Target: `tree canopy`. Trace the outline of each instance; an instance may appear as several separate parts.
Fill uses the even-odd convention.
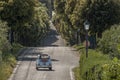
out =
[[[33,43],[34,42],[38,42],[34,40],[37,38],[41,38],[39,37],[41,36],[47,32],[49,25],[48,27],[49,21],[48,22],[49,18],[47,11],[47,8],[38,1],[36,0],[4,0],[2,1],[1,2],[1,7],[2,5],[0,12],[1,19],[7,22],[8,26],[9,27],[10,27],[13,34],[13,37],[11,38],[14,38],[15,42],[18,42],[24,45],[29,45]]]
[[[56,26],[58,30],[59,31],[65,36],[70,37],[66,35],[67,33],[71,32],[72,36],[73,35],[75,35],[75,31],[76,33],[79,28],[80,30],[80,31],[83,35],[85,32],[85,31],[83,23],[87,20],[89,21],[90,25],[89,33],[92,35],[94,35],[98,34],[100,36],[102,33],[103,32],[111,27],[111,25],[118,24],[120,21],[120,2],[119,0],[113,1],[115,0],[60,0],[62,1],[58,0],[55,0],[54,3],[56,15],[55,17]],[[74,40],[74,36],[72,37]]]

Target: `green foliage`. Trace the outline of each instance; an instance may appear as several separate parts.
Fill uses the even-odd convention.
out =
[[[64,11],[65,3],[67,1],[63,0],[54,0],[54,6],[57,11],[58,14],[63,13],[64,15]]]
[[[25,48],[23,46],[18,43],[13,43],[12,46],[13,51],[12,56],[13,54],[15,58],[16,57],[18,56],[18,52],[21,48]]]
[[[11,67],[8,65],[4,63],[2,63],[2,65],[0,67],[0,80],[7,80],[10,75],[12,71],[11,72]]]
[[[7,79],[10,75],[12,71],[12,68],[15,66],[16,62],[15,57],[11,54],[10,53],[10,49],[11,47],[7,39],[8,33],[7,32],[8,28],[7,30],[8,26],[7,28],[7,23],[0,20],[0,80],[7,80]]]
[[[94,77],[95,78],[95,76],[99,75],[97,74],[95,74],[98,72],[99,72],[101,65],[105,64],[109,62],[110,62],[110,60],[108,56],[103,54],[102,53],[98,51],[91,50],[87,51],[90,52],[88,54],[88,58],[86,58],[86,53],[85,55],[84,49],[80,57],[80,75],[82,79],[83,77],[83,80],[87,80],[86,77],[86,72],[87,72],[89,76],[87,77],[90,78],[90,76]],[[96,73],[91,73],[93,72],[90,70],[94,70],[97,66],[96,72]],[[87,79],[90,80],[91,80],[91,79]],[[97,79],[93,79],[96,80],[97,80]]]
[[[4,22],[0,20],[0,50],[2,54],[2,58],[6,57],[4,56],[7,55],[7,51],[8,53],[11,47],[7,39],[7,34],[8,36],[7,32],[8,28],[7,30],[7,24]],[[4,54],[3,55],[3,53],[4,53]]]
[[[0,0],[0,18],[2,21],[0,20],[0,80],[7,80],[10,75],[11,74],[14,67],[15,67],[16,61],[16,57],[18,56],[18,52],[23,46],[19,44],[22,44],[28,46],[33,44],[34,43],[38,42],[43,35],[49,30],[49,19],[48,15],[47,10],[39,1],[31,0]],[[14,40],[16,43],[13,43],[11,47],[10,43],[8,41],[9,36],[10,32],[9,31],[13,32],[13,36]],[[4,21],[8,22],[7,23],[3,22]],[[12,54],[11,52],[12,50]]]
[[[80,69],[81,68],[77,67],[73,69],[75,78],[75,80],[80,80]]]
[[[120,78],[120,61],[116,58],[115,58],[112,60],[110,59],[108,55],[104,54],[103,55],[100,51],[96,50],[98,51],[94,50],[90,50],[89,48],[88,54],[88,58],[86,58],[85,50],[82,48],[77,47],[79,48],[81,53],[80,58],[80,67],[74,69],[75,75],[76,80],[119,80]]]
[[[66,5],[66,2],[68,2],[68,0],[67,1],[63,0],[61,1],[57,0],[53,0],[56,2],[54,2],[55,10],[56,15],[54,17],[54,21],[56,28],[58,31],[59,32],[61,33],[62,37],[63,37],[69,42],[72,44],[75,40],[71,39],[76,37],[74,35],[75,31],[74,33],[74,28],[72,27],[68,14],[69,16],[69,14],[65,12],[69,12],[70,11],[65,8],[68,7],[66,8],[70,7]],[[68,4],[69,6],[69,3]]]
[[[115,0],[54,0],[55,12],[56,13],[54,23],[55,21],[55,25],[57,29],[65,38],[66,39],[70,42],[72,39],[72,41],[76,41],[76,36],[75,38],[77,30],[80,29],[80,33],[84,34],[85,32],[83,24],[85,20],[88,20],[90,22],[90,26],[89,33],[93,35],[98,34],[98,37],[101,37],[101,33],[105,31],[105,30],[110,28],[112,24],[118,24],[120,21],[120,2],[119,0],[113,1]]]
[[[101,80],[119,80],[120,78],[120,61],[119,61],[115,59],[109,64],[105,64],[102,66],[101,73]]]
[[[49,19],[46,7],[41,4],[42,3],[37,2],[34,8],[35,10],[34,18],[33,18],[32,22],[25,24],[20,32],[19,34],[18,32],[19,37],[18,42],[19,42],[24,45],[29,46],[36,46],[40,41],[41,37],[47,33],[49,29]]]
[[[2,63],[0,63],[0,80],[7,80],[10,76],[14,67],[15,67],[16,62],[15,57],[11,55],[12,56],[9,56],[7,61],[2,61]]]
[[[112,26],[113,27],[109,30],[107,30],[101,35],[103,35],[101,39],[100,40],[98,46],[99,44],[99,48],[103,53],[108,54],[112,57],[119,57],[120,55],[118,47],[120,43],[120,31],[119,33],[120,29],[120,26],[119,25],[116,25]]]
[[[4,8],[1,12],[1,16],[3,20],[7,21],[9,26],[12,27],[13,31],[14,30],[18,29],[15,27],[20,27],[26,23],[26,22],[30,22],[32,20],[34,13],[34,5],[33,0],[14,0],[11,2],[5,2],[7,3],[3,6]]]
[[[12,45],[13,49],[13,53],[11,54],[10,50],[8,51],[5,52],[7,53],[3,52],[2,53],[2,61],[0,61],[0,80],[7,80],[10,76],[12,72],[14,67],[15,67],[16,63],[16,56],[18,56],[18,51],[22,48],[24,47],[22,46],[21,45],[17,43],[13,43],[13,47]],[[7,49],[7,48],[6,47],[6,49]],[[3,56],[4,56],[4,57],[3,58]]]
[[[7,40],[7,26],[5,22],[2,22],[0,19],[0,49],[1,51],[4,47],[2,46],[5,46],[6,43],[6,48],[8,46],[7,43],[8,43]],[[3,47],[3,48],[2,49],[2,47]]]
[[[13,33],[16,34],[16,35],[11,35],[14,36],[15,40],[18,41],[20,36],[21,31],[24,31],[22,30],[24,25],[27,23],[31,22],[33,20],[34,14],[34,4],[33,0],[14,0],[12,1],[5,2],[5,4],[3,6],[3,10],[0,11],[0,13],[1,19],[7,22],[9,27],[11,28],[11,32],[15,32]],[[17,37],[15,36],[17,35]]]
[[[84,5],[83,5],[81,10],[80,11],[80,20],[83,20],[80,22],[80,24],[84,24],[83,23],[82,21],[85,21],[87,19],[90,23],[90,32],[94,34],[95,33],[101,34],[101,33],[107,29],[109,29],[111,26],[112,25],[120,22],[120,14],[119,16],[120,12],[120,4],[119,0],[113,1],[115,0],[88,0],[90,1],[86,0],[83,2],[81,1],[83,0],[80,0],[81,3],[80,4],[84,3]]]
[[[8,25],[11,29],[11,32],[13,32],[13,35],[12,35],[14,39],[14,42],[17,42],[23,45],[28,46],[34,45],[38,43],[37,42],[41,39],[38,39],[42,37],[42,35],[46,34],[47,30],[48,32],[49,26],[49,18],[46,7],[42,5],[39,1],[35,0],[16,0],[10,1],[11,0],[7,1],[1,1],[4,2],[4,5],[2,5],[2,9],[0,11],[0,15],[2,19],[2,20],[7,21]]]

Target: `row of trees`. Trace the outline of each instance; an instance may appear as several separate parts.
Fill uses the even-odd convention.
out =
[[[49,28],[49,20],[48,22],[49,18],[47,12],[47,8],[41,4],[41,3],[36,0],[2,0],[1,2],[1,6],[0,15],[2,20],[7,22],[7,24],[9,28],[9,33],[11,33],[12,42],[15,41],[13,42],[18,42],[22,44],[27,46],[32,45],[37,42],[36,40],[38,39],[39,41],[39,37],[43,35]]]
[[[96,36],[101,37],[102,35],[102,31],[103,33],[106,29],[110,29],[111,25],[116,24],[118,24],[120,21],[120,15],[119,17],[120,11],[120,6],[119,2],[120,2],[119,0],[54,0],[54,6],[56,15],[54,20],[57,30],[68,40],[72,39],[73,40],[75,41],[75,35],[78,30],[79,29],[80,29],[80,33],[84,34],[84,32],[85,32],[83,23],[87,20],[88,20],[90,24],[90,28],[89,33],[92,35],[98,35]]]
[[[118,80],[120,79],[119,70],[120,72],[119,66],[120,68],[120,35],[120,24],[119,26],[120,20],[120,0],[60,0],[55,0],[54,5],[55,3],[55,13],[56,13],[54,21],[57,29],[68,41],[70,40],[75,41],[76,38],[75,37],[76,32],[80,29],[80,33],[83,34],[84,34],[84,27],[83,23],[87,20],[90,22],[90,26],[89,33],[90,37],[92,35],[96,37],[97,35],[98,43],[97,47],[98,46],[96,50],[89,50],[88,54],[90,55],[86,58],[85,50],[83,47],[79,46],[77,46],[81,53],[80,60],[80,66],[76,73],[80,72],[79,73],[76,77],[76,80]],[[112,60],[113,58],[113,62]]]
[[[12,69],[13,69],[16,63],[15,57],[17,56],[17,52],[21,47],[20,43],[21,44],[25,46],[36,46],[37,43],[40,42],[41,38],[46,34],[49,29],[49,17],[47,11],[48,11],[46,7],[43,5],[37,0],[0,0],[0,80],[7,80],[7,79],[10,75],[12,73]],[[11,53],[12,50],[12,55]]]

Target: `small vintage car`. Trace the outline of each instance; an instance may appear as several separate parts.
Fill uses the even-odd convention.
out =
[[[47,54],[42,54],[38,55],[36,62],[36,69],[39,70],[39,68],[49,68],[47,69],[52,70],[52,62],[50,56]]]

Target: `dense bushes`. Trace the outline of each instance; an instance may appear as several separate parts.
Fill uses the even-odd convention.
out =
[[[100,69],[98,69],[102,66],[101,65],[108,63],[110,60],[108,56],[106,55],[104,55],[97,51],[89,50],[88,58],[86,58],[86,54],[84,52],[81,54],[80,61],[80,77],[84,80],[92,80],[93,77],[93,80],[98,80],[94,78],[97,78],[98,74]],[[87,77],[86,75],[87,72]]]
[[[117,60],[117,58],[113,58],[115,59],[110,63],[108,65],[108,63],[103,65],[101,69],[100,75],[101,73],[101,80],[119,80],[120,78],[120,61]]]
[[[89,68],[89,70],[84,74],[83,79],[84,80],[119,80],[120,78],[120,68],[119,70],[120,66],[120,61],[116,61],[114,60],[109,62],[108,62],[104,64],[100,65],[97,64],[95,65],[91,68]],[[102,61],[101,59],[100,61]]]
[[[2,62],[0,64],[0,80],[7,80],[11,74],[13,70],[14,66],[15,68],[16,62],[15,57],[11,54],[10,53],[6,55],[5,58],[3,58]]]
[[[0,50],[2,54],[2,58],[6,56],[4,55],[7,55],[8,54],[11,47],[7,39],[7,35],[8,37],[7,32],[8,28],[7,30],[7,25],[4,21],[3,23],[0,19]]]
[[[84,47],[83,49],[82,47],[80,51],[82,52],[80,58],[80,67],[74,69],[75,73],[76,80],[119,80],[120,74],[120,68],[119,70],[120,66],[120,61],[115,58],[112,60],[110,59],[108,55],[103,54],[99,51],[91,50],[89,50],[89,55],[87,59],[86,56],[86,55],[84,51]]]
[[[103,53],[108,54],[112,57],[118,57],[119,58],[120,57],[120,53],[118,47],[120,43],[120,25],[115,25],[110,28],[112,29],[107,30],[102,34],[102,38],[100,40],[98,46],[99,44],[99,48]]]
[[[0,20],[0,80],[7,80],[7,79],[10,75],[14,66],[15,66],[16,61],[14,56],[12,55],[10,51],[11,47],[11,46],[8,41],[7,38],[8,35],[7,30],[8,30],[7,27],[8,29],[6,22],[4,22]]]
[[[2,55],[1,55],[2,61],[0,61],[0,80],[7,80],[10,76],[16,64],[16,57],[19,55],[17,54],[20,49],[24,47],[17,43],[13,43],[12,49],[13,49],[12,54],[11,52],[10,49],[7,48],[3,50],[6,50],[5,52],[4,51],[2,51]],[[8,50],[7,49],[8,49]]]
[[[17,55],[18,51],[23,47],[19,44],[13,43],[12,49],[13,49],[12,53],[11,54],[11,50],[6,47],[7,48],[3,49],[7,51],[0,51],[2,52],[2,56],[1,54],[0,56],[2,59],[0,61],[0,80],[7,80],[11,74],[16,64],[16,57],[18,54]]]

